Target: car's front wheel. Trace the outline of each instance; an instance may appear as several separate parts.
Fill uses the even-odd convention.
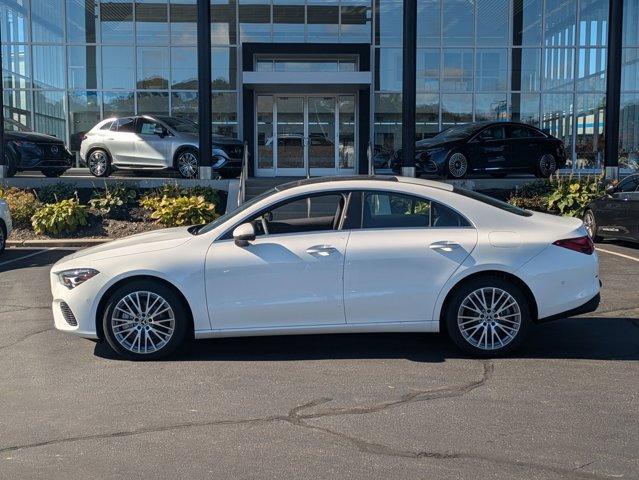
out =
[[[603,238],[597,234],[597,225],[595,216],[593,210],[587,210],[584,215],[583,221],[587,232],[591,239],[595,242],[600,242]]]
[[[459,152],[455,152],[450,155],[447,161],[446,166],[446,173],[449,178],[459,179],[464,177],[468,173],[469,167],[468,159],[463,153]]]
[[[548,153],[541,156],[538,161],[535,170],[536,176],[540,178],[548,178],[556,172],[557,168],[557,163],[555,157],[551,154]]]
[[[183,149],[178,155],[175,162],[175,166],[180,175],[184,178],[190,179],[197,178],[198,170],[198,152],[193,149]]]
[[[512,283],[498,277],[480,277],[461,285],[453,294],[445,313],[445,318],[447,331],[453,341],[460,349],[475,356],[486,357],[496,356],[510,352],[522,342],[531,321],[528,303],[521,289]]]
[[[96,149],[91,152],[88,157],[87,161],[87,165],[91,174],[96,177],[107,177],[110,172],[110,160],[108,155],[106,151],[100,149]]]
[[[175,351],[185,340],[189,324],[187,310],[178,296],[173,290],[160,283],[136,280],[129,283],[120,288],[108,299],[103,318],[103,332],[109,346],[120,356],[135,360],[152,360],[166,357]]]

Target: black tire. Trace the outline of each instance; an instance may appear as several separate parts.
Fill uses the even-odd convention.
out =
[[[6,233],[6,227],[3,221],[1,219],[0,222],[0,254],[3,253],[6,247],[7,234]]]
[[[16,168],[12,166],[8,166],[7,170],[6,171],[7,178],[11,178],[15,176],[17,172],[17,170]]]
[[[602,241],[602,237],[596,233],[597,229],[596,217],[593,211],[589,209],[587,209],[584,214],[583,222],[586,229],[593,242],[597,243]]]
[[[491,172],[490,175],[494,178],[506,178],[508,174],[508,172],[506,171],[500,171],[496,172]]]
[[[55,169],[43,169],[42,172],[46,177],[51,178],[56,178],[61,176],[64,172],[63,170]]]
[[[532,321],[528,301],[521,289],[511,282],[495,276],[477,277],[465,283],[456,288],[448,302],[445,314],[446,330],[453,341],[462,351],[477,357],[492,357],[506,354],[516,349],[524,339]],[[483,320],[469,320],[461,314],[470,312],[464,306],[462,310],[462,303],[475,292],[485,289],[491,290],[496,288],[496,299],[503,299],[499,292],[506,292],[510,297],[506,297],[507,303],[511,297],[517,304],[504,311],[511,312],[518,311],[519,317],[519,323],[515,332],[515,321],[517,317],[507,313],[508,319],[497,320],[492,313],[488,315],[484,314]],[[476,344],[482,345],[482,332],[495,331],[507,340],[501,342],[501,346],[496,345],[491,337],[491,347],[488,347],[488,332],[485,337],[486,348],[480,348]],[[466,324],[465,334],[461,332],[460,321]],[[505,326],[501,331],[491,324],[497,324]],[[494,302],[498,307],[503,308],[504,303]],[[512,340],[507,338],[506,333],[512,335]],[[473,334],[469,334],[474,328],[478,327]],[[482,304],[478,307],[483,309]],[[486,301],[491,305],[490,301]],[[483,310],[487,312],[491,310]]]
[[[108,177],[111,172],[111,159],[107,151],[102,149],[94,149],[89,154],[86,161],[88,169],[92,175],[99,178]]]
[[[552,176],[556,172],[557,168],[557,161],[555,157],[551,153],[546,153],[541,156],[537,161],[535,168],[535,176],[539,178],[548,178]]]
[[[104,336],[108,344],[118,356],[132,360],[155,360],[169,356],[177,350],[184,342],[190,327],[189,315],[187,310],[179,296],[170,288],[161,283],[148,280],[134,280],[118,288],[107,301],[102,320]],[[117,306],[124,297],[138,292],[139,304],[145,305],[148,298],[152,308],[147,307],[147,311],[152,312],[154,295],[165,301],[170,308],[169,313],[163,313],[154,317],[156,320],[128,318]],[[163,345],[152,351],[146,341],[147,337],[156,340],[158,345],[162,344],[161,337],[158,333],[154,338],[150,329],[156,328],[162,335],[168,335],[169,319],[171,311],[173,315],[173,328],[172,332]],[[143,334],[145,339],[145,349],[151,350],[145,353],[141,351]],[[140,341],[130,340],[130,335],[139,335]],[[138,351],[134,351],[137,342]]]
[[[446,177],[453,179],[460,179],[465,177],[468,173],[470,168],[469,160],[464,153],[457,151],[453,151],[449,156],[446,161],[445,167]]]
[[[177,153],[174,164],[176,170],[182,178],[191,179],[198,178],[199,152],[195,149],[191,148],[184,148]]]

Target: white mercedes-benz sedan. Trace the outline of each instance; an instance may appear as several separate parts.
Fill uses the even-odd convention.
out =
[[[581,221],[526,211],[477,193],[438,182],[402,177],[352,177],[304,180],[285,184],[249,201],[208,225],[170,229],[137,235],[69,255],[53,266],[51,274],[55,328],[89,338],[105,340],[119,355],[133,359],[157,359],[173,352],[189,338],[355,332],[446,332],[460,349],[480,357],[504,354],[519,346],[532,323],[593,311],[599,304],[598,257]]]

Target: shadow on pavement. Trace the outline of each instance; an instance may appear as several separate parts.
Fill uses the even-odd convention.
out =
[[[284,336],[229,338],[194,341],[179,353],[167,361],[281,361],[355,359],[406,359],[414,362],[437,363],[453,358],[469,358],[457,350],[445,334],[376,333],[370,334],[302,335]],[[533,328],[521,349],[508,357],[515,358],[613,360],[639,360],[639,318],[619,318],[581,317],[537,325]],[[105,343],[96,343],[95,355],[104,358],[117,359]]]
[[[27,268],[35,268],[39,267],[50,266],[62,258],[74,252],[74,250],[66,249],[54,250],[50,250],[39,248],[26,248],[22,249],[6,249],[4,253],[0,256],[0,273]]]

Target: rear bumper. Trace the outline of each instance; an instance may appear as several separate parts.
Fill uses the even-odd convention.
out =
[[[582,305],[564,312],[557,314],[544,318],[538,320],[538,323],[543,323],[555,320],[572,317],[596,311],[600,303],[600,293],[597,293],[594,297]]]

